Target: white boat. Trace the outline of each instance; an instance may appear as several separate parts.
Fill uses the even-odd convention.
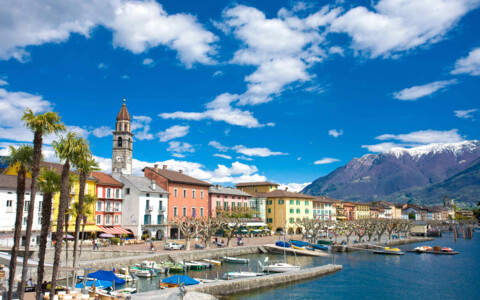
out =
[[[213,264],[208,262],[196,261],[193,262],[201,265],[205,268],[212,268],[213,266]]]
[[[210,259],[203,259],[203,261],[216,265],[221,265],[222,263],[221,261]]]
[[[187,268],[190,269],[197,269],[197,270],[206,268],[206,266],[202,263],[194,261],[188,261],[184,263]]]
[[[152,269],[148,270],[137,270],[137,273],[136,271],[135,276],[140,277],[147,278],[156,277],[157,273]]]
[[[236,263],[243,264],[247,264],[251,261],[248,259],[232,257],[222,257],[222,258],[225,262]]]
[[[262,271],[265,272],[281,273],[300,270],[300,266],[296,265],[292,265],[285,262],[279,261],[273,261],[269,262],[267,256],[265,259],[265,265],[263,265],[259,260],[258,262],[261,267]]]
[[[128,287],[123,289],[112,291],[110,291],[109,294],[113,296],[127,296],[133,294],[137,292],[137,289],[134,287]]]
[[[134,265],[140,268],[145,270],[152,269],[158,272],[164,272],[164,267],[163,267],[159,264],[158,264],[154,261],[150,260],[146,260],[136,264]]]
[[[263,273],[259,273],[242,271],[234,271],[232,272],[228,272],[223,275],[222,278],[228,280],[242,278],[248,278],[262,276],[266,275]]]
[[[116,274],[117,277],[126,281],[127,282],[132,282],[133,280],[132,276],[129,274],[130,275],[120,274]]]

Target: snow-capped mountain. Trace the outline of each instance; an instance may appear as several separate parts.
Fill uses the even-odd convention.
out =
[[[365,155],[360,158],[354,158],[344,166],[337,169],[326,176],[320,177],[305,188],[302,192],[313,195],[327,195],[334,198],[355,201],[366,201],[379,200],[386,196],[406,189],[439,183],[456,174],[470,167],[480,159],[480,141],[474,140],[457,143],[441,144],[433,144],[412,148],[395,148],[380,154],[371,154]]]

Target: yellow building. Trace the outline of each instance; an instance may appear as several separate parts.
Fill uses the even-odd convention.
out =
[[[286,190],[280,190],[276,189],[266,193],[257,193],[256,196],[262,197],[266,198],[266,223],[271,226],[272,230],[277,232],[282,231],[291,233],[299,231],[295,223],[303,218],[308,218],[313,219],[313,201],[314,197],[298,193],[290,192]]]
[[[95,208],[93,204],[89,209],[90,213],[87,218],[87,224],[85,227],[85,232],[102,231],[95,224]],[[56,225],[58,210],[59,201],[59,197],[60,193],[55,193],[53,201],[53,213],[52,232],[56,232]],[[78,175],[80,175],[75,172],[73,172],[77,177],[71,190],[69,208],[73,202],[78,201],[79,186]],[[96,195],[96,179],[92,177],[87,177],[85,194]],[[60,175],[62,171],[63,165],[58,163],[42,162],[40,166],[50,169],[54,169]],[[5,171],[5,175],[18,175],[18,167],[16,166],[14,167],[10,167]],[[75,229],[75,218],[70,217],[68,232],[73,233]],[[31,178],[31,173],[29,172],[25,175],[29,178]],[[26,187],[27,192],[30,187]]]
[[[362,203],[356,203],[355,216],[355,218],[356,220],[361,219],[367,219],[371,217],[370,214],[370,207],[368,204]]]
[[[237,183],[236,188],[243,191],[255,196],[258,193],[267,193],[278,189],[279,184],[268,182],[246,182],[242,183]]]

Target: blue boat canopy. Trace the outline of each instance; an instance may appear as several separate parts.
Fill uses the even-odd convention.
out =
[[[309,244],[309,243],[301,241],[295,240],[290,240],[290,243],[298,247],[302,247],[310,245]]]
[[[95,287],[101,287],[105,288],[112,287],[113,283],[114,282],[109,281],[105,281],[94,279],[92,280],[88,280],[84,282],[81,282],[76,285],[75,284],[75,288],[79,288],[80,289],[86,287],[91,287],[95,281]]]
[[[87,278],[94,278],[103,281],[108,281],[113,282],[114,280],[116,285],[120,285],[125,283],[125,280],[118,278],[113,271],[108,271],[100,270],[93,273],[88,274]]]
[[[186,285],[194,285],[199,284],[199,282],[188,276],[184,275],[176,275],[169,277],[162,280],[163,283],[174,284],[184,283]]]

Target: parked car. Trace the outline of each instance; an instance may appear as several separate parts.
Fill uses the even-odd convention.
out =
[[[182,250],[186,247],[182,244],[181,244],[174,242],[169,242],[165,244],[164,249],[167,250]]]

